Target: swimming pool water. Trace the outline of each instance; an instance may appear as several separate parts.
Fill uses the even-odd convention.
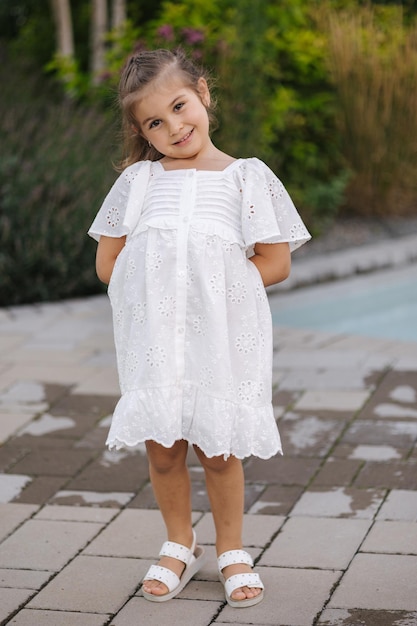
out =
[[[279,291],[271,293],[269,297],[274,324],[292,327],[331,332],[354,334],[365,336],[417,342],[417,264],[405,267],[356,277],[326,284],[299,289],[291,292]]]

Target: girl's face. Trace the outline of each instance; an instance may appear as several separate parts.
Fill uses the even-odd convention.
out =
[[[134,113],[141,134],[162,154],[170,158],[187,159],[202,156],[211,144],[209,136],[209,121],[206,107],[210,104],[210,96],[206,81],[200,77],[198,84],[199,94],[184,84],[180,77],[174,77],[164,82],[149,86],[135,106]]]

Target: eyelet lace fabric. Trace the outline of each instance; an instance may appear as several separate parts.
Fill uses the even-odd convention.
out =
[[[183,439],[199,446],[207,456],[232,455],[241,458],[253,455],[266,459],[281,451],[281,443],[271,404],[272,326],[269,305],[259,272],[248,256],[255,243],[288,242],[292,251],[306,242],[310,236],[283,185],[262,161],[254,158],[238,160],[221,172],[190,170],[165,171],[160,163],[140,162],[128,167],[114,183],[88,233],[97,240],[102,235],[114,237],[127,236],[126,244],[116,260],[108,291],[112,307],[119,378],[122,395],[115,409],[107,442],[110,448],[130,447],[150,439],[170,448],[176,440]]]

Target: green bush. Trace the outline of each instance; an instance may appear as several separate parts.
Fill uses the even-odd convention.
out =
[[[417,22],[406,24],[401,7],[380,7],[378,11],[365,8],[358,12],[329,12],[329,22],[331,71],[337,94],[337,109],[342,141],[341,152],[352,175],[346,193],[345,206],[350,211],[360,215],[397,216],[415,214],[417,203],[417,179],[416,175],[417,149]]]
[[[111,162],[116,156],[109,136],[114,135],[111,121],[99,111],[74,104],[65,99],[30,67],[23,68],[0,58],[0,82],[2,86],[0,140],[2,148],[0,158],[0,306],[59,299],[94,293],[101,288],[94,272],[95,247],[86,232],[104,196],[115,177]]]

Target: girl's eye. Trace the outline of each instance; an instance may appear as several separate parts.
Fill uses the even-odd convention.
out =
[[[149,125],[149,129],[155,128],[156,127],[160,124],[160,120],[156,120],[152,121]]]
[[[174,106],[174,110],[176,111],[179,111],[184,105],[186,103],[180,102],[182,103],[178,103]]]

